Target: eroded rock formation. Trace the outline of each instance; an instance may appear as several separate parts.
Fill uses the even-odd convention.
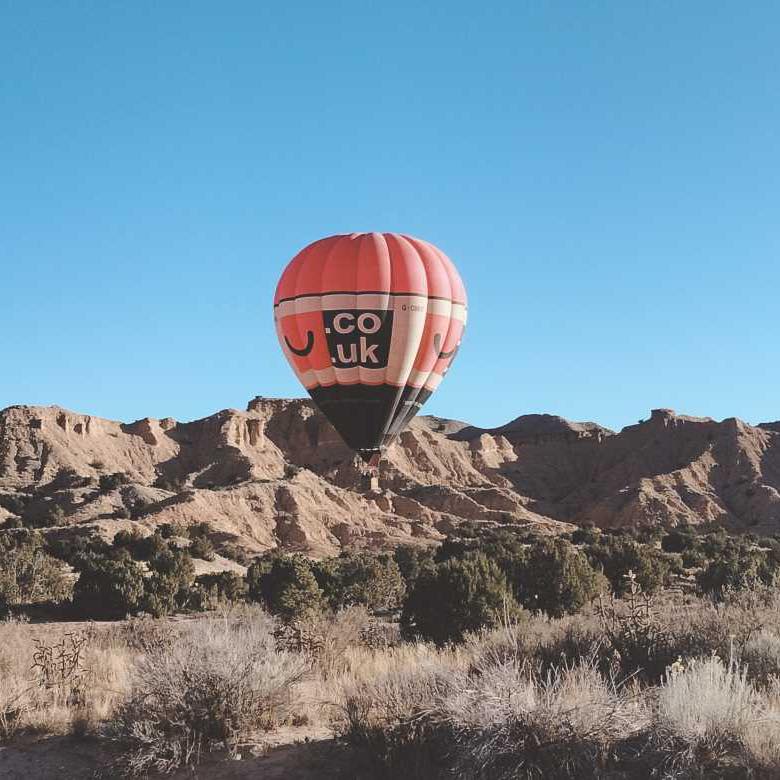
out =
[[[0,412],[0,522],[22,517],[23,523],[106,534],[135,523],[151,528],[165,522],[210,522],[218,538],[232,539],[252,553],[276,546],[317,555],[333,554],[345,547],[383,548],[410,541],[433,542],[463,522],[531,525],[544,532],[558,532],[573,524],[594,523],[600,526],[718,522],[734,530],[780,532],[780,423],[752,427],[734,418],[718,422],[655,409],[648,420],[615,433],[593,423],[573,423],[551,415],[527,415],[490,431],[435,417],[418,417],[390,449],[381,467],[381,493],[372,493],[353,456],[309,401],[257,398],[243,411],[225,410],[191,423],[146,418],[127,425],[54,407],[13,406]]]

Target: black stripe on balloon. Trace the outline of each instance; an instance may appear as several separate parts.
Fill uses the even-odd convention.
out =
[[[282,298],[274,304],[274,309],[283,303],[311,297],[320,297],[334,295],[382,295],[392,297],[421,297],[430,300],[437,300],[449,302],[454,305],[467,306],[465,301],[456,301],[446,297],[428,295],[427,293],[381,291],[371,290],[353,291],[324,291],[320,293],[310,293]]]

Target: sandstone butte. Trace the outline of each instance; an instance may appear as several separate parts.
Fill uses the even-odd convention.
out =
[[[215,543],[231,541],[252,554],[276,547],[317,556],[337,554],[341,549],[388,549],[402,543],[431,544],[464,522],[533,527],[547,534],[590,523],[603,527],[715,522],[732,530],[771,534],[780,530],[780,422],[752,426],[733,418],[721,421],[677,415],[668,409],[654,410],[649,419],[615,433],[596,424],[570,422],[552,415],[526,415],[494,430],[429,416],[416,419],[387,453],[381,467],[381,492],[372,494],[346,446],[309,401],[257,398],[244,411],[226,410],[193,422],[145,418],[128,425],[55,407],[12,406],[0,412],[0,521],[45,526],[45,534],[100,534],[110,539],[118,529],[134,526],[151,530],[162,523],[210,523]],[[127,476],[117,485],[105,477],[119,472]]]

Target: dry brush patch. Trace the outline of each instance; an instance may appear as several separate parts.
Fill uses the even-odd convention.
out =
[[[375,662],[370,674],[356,670],[341,679],[342,713],[335,725],[339,734],[374,757],[376,775],[394,776],[401,771],[413,777],[512,778],[577,778],[613,776],[625,778],[780,777],[780,679],[776,672],[780,639],[774,634],[778,616],[777,595],[754,591],[720,603],[666,595],[660,603],[630,598],[611,607],[556,620],[536,616],[472,636],[459,649],[427,649],[432,655],[401,668],[385,669]]]
[[[263,613],[244,611],[239,618],[230,614],[190,622],[181,632],[177,642],[170,648],[157,648],[142,657],[134,669],[130,695],[117,711],[106,733],[122,747],[123,753],[116,767],[128,775],[141,776],[150,771],[169,772],[181,766],[196,763],[202,751],[221,746],[233,750],[243,741],[251,739],[258,730],[269,729],[286,721],[294,710],[293,689],[311,667],[305,655],[276,649],[273,621]]]
[[[509,661],[499,665],[491,665],[454,679],[442,704],[442,712],[456,745],[452,762],[457,776],[506,778],[525,777],[582,777],[609,766],[624,745],[643,734],[649,722],[648,710],[643,699],[603,678],[591,664],[584,662],[569,668],[552,669],[541,675],[528,664]]]
[[[127,693],[132,653],[127,647],[85,627],[64,627],[35,625],[17,621],[5,621],[0,626],[0,737],[7,740],[19,732],[31,732],[41,734],[75,734],[81,736],[97,727]]]
[[[107,776],[138,775],[196,764],[202,751],[261,743],[280,725],[292,736],[302,724],[312,731],[327,724],[371,764],[362,776],[424,778],[579,778],[612,776],[625,778],[715,776],[728,770],[740,777],[780,777],[780,611],[775,593],[753,591],[716,603],[687,596],[665,594],[637,610],[630,598],[559,619],[533,615],[467,637],[463,644],[438,647],[430,643],[401,641],[396,630],[356,607],[284,627],[257,608],[246,606],[192,619],[156,620],[145,618],[118,623],[45,626],[13,622],[0,623],[0,737],[10,739],[19,733],[92,735],[106,740],[120,755]]]

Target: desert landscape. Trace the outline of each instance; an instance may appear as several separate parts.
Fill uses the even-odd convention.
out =
[[[231,2],[94,3],[25,1],[0,6],[0,780],[780,780],[780,409],[778,402],[780,123],[779,4],[502,2]]]
[[[151,419],[120,423],[55,407],[12,406],[0,412],[0,542],[4,550],[0,595],[5,618],[0,627],[0,777],[158,776],[347,778],[398,777],[613,778],[776,777],[780,771],[780,604],[774,584],[780,567],[780,425],[690,417],[662,409],[618,432],[549,415],[528,415],[491,430],[437,417],[418,417],[386,453],[377,491],[329,424],[309,401],[254,398],[245,411],[225,410],[193,423]]]

